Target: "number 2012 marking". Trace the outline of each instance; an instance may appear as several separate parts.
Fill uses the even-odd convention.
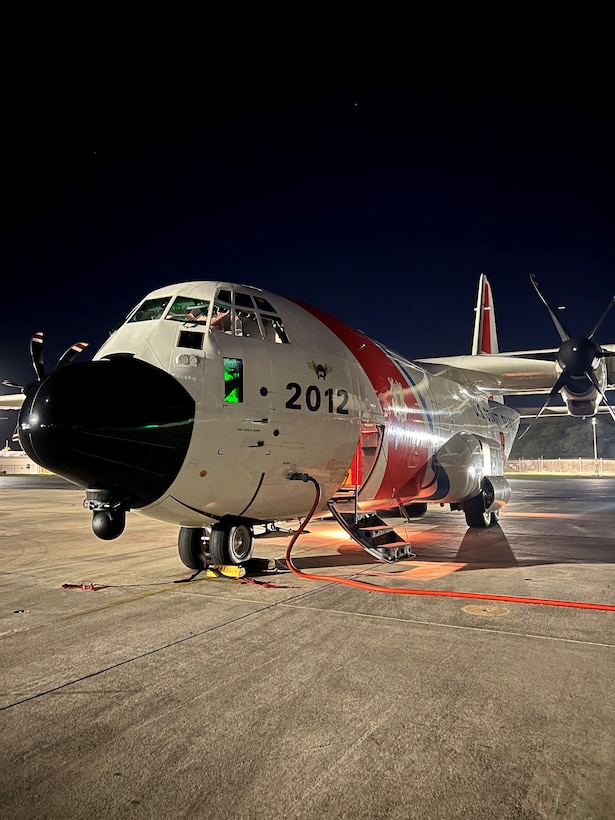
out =
[[[340,399],[336,407],[334,407],[334,392],[333,388],[327,388],[324,392],[324,396],[327,412],[331,413],[348,414],[346,407],[348,400],[348,394],[346,390],[340,388],[336,392],[336,398]],[[319,410],[322,403],[323,397],[318,386],[311,385],[306,388],[305,395],[305,404],[308,410],[314,412]],[[291,397],[285,403],[286,408],[301,410],[302,406],[300,400],[302,393],[302,386],[295,382],[291,382],[287,384],[287,390],[293,390]]]

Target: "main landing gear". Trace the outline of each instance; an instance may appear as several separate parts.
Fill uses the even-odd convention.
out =
[[[484,489],[478,495],[464,502],[463,507],[467,525],[471,528],[485,528],[495,526],[498,522],[498,509],[491,512],[487,511],[494,501]]]
[[[250,525],[240,520],[231,520],[217,523],[210,528],[197,528],[181,527],[178,538],[179,557],[184,565],[191,569],[203,569],[209,564],[216,566],[243,564],[251,559],[254,543],[253,529]]]

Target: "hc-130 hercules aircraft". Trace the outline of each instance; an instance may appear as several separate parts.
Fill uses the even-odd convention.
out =
[[[399,509],[407,518],[422,514],[431,503],[463,511],[469,527],[490,527],[511,495],[502,471],[519,426],[520,413],[502,402],[505,394],[549,392],[548,400],[559,391],[572,414],[593,415],[610,382],[607,363],[614,350],[597,346],[592,339],[607,312],[586,339],[571,339],[547,304],[564,343],[559,350],[499,354],[491,289],[485,275],[480,275],[472,356],[411,361],[318,309],[253,287],[216,281],[183,282],[150,292],[132,311],[89,362],[70,363],[86,344],[70,347],[50,374],[44,374],[42,351],[43,333],[32,336],[31,353],[37,380],[16,395],[0,397],[0,407],[19,409],[18,436],[22,447],[36,463],[86,489],[84,505],[93,512],[92,527],[97,536],[108,541],[122,534],[129,509],[179,526],[179,555],[185,565],[196,570],[210,564],[242,564],[253,554],[254,526],[304,517],[313,505],[315,483],[321,496],[316,515],[332,514],[356,542],[377,558],[390,562],[413,554],[410,547],[377,513]]]

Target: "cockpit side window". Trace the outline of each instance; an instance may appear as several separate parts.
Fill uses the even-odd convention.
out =
[[[254,309],[254,302],[251,296],[242,292],[236,291],[235,294],[235,306],[238,308],[245,308]]]
[[[258,321],[257,315],[254,311],[250,311],[238,309],[236,312],[236,335],[253,338],[260,339],[264,338],[261,328]]]
[[[262,311],[270,313],[275,313],[276,311],[268,301],[262,297],[255,297],[257,307]]]
[[[267,316],[261,315],[261,318],[265,335],[265,339],[271,342],[288,344],[289,341],[280,318],[276,316]]]
[[[236,290],[232,292],[227,289],[219,289],[214,303],[210,325],[211,330],[222,331],[230,335],[263,340],[279,343],[288,344],[289,340],[280,317],[276,315],[276,310],[267,299]]]
[[[233,323],[232,319],[233,315],[230,303],[216,299],[214,304],[210,326],[212,330],[220,331],[228,333],[232,333],[233,327]]]
[[[129,323],[154,320],[159,319],[163,313],[170,300],[170,297],[161,297],[145,300],[130,317],[128,320]]]

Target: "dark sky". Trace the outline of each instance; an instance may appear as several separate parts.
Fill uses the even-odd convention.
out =
[[[373,82],[240,83],[223,86],[165,84],[159,76],[70,85],[53,77],[9,98],[3,181],[4,215],[0,234],[3,316],[0,332],[0,377],[22,382],[33,378],[27,345],[32,331],[45,330],[47,369],[73,341],[90,341],[86,359],[102,344],[111,328],[150,290],[178,281],[218,278],[252,284],[317,305],[412,358],[469,352],[478,277],[484,270],[493,287],[501,350],[555,346],[558,336],[529,281],[533,271],[547,299],[568,309],[560,316],[572,333],[589,333],[615,290],[613,116],[610,96],[566,83],[467,85]],[[600,343],[615,341],[615,309],[597,338]]]

